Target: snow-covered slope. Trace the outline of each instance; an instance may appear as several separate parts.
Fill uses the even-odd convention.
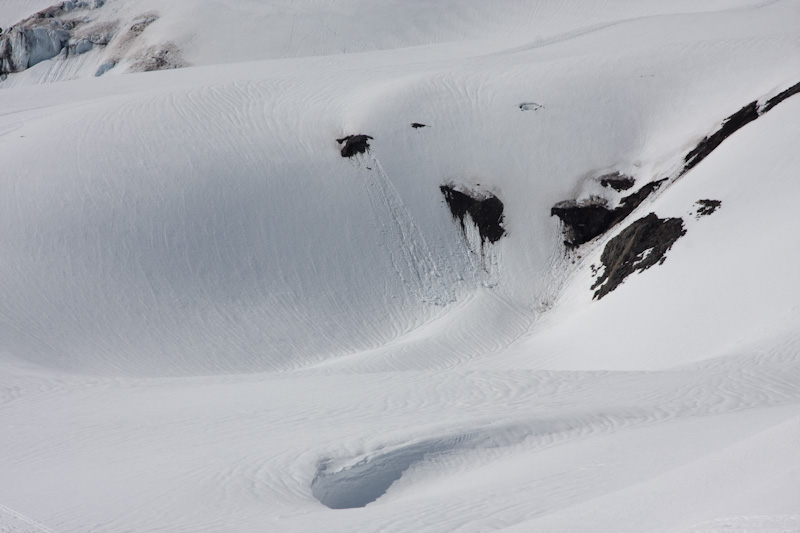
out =
[[[32,26],[53,25],[69,30],[69,42],[62,45],[44,40],[52,60],[33,65],[30,71],[0,82],[0,87],[34,84],[133,71],[158,70],[187,65],[208,65],[269,59],[335,55],[406,49],[425,45],[453,45],[459,57],[482,55],[493,48],[521,50],[559,43],[594,32],[645,21],[657,24],[660,17],[687,14],[712,14],[720,9],[747,12],[773,1],[756,3],[746,0],[715,0],[701,3],[685,0],[664,3],[612,0],[588,10],[580,3],[503,0],[487,3],[449,0],[431,3],[424,0],[386,1],[349,0],[317,1],[282,0],[268,3],[256,0],[173,2],[150,0],[67,0],[54,5],[26,0],[0,0],[0,25],[8,34],[36,11],[49,8],[46,19],[35,19]],[[419,53],[401,52],[416,63]]]
[[[83,9],[80,27],[115,27],[111,40],[79,55],[62,53],[0,81],[0,426],[0,527],[15,531],[485,531],[717,531],[721,527],[799,530],[796,445],[800,428],[800,325],[796,202],[800,95],[765,104],[800,80],[797,2],[524,2],[161,2],[113,0]],[[629,276],[613,291],[593,301],[603,256],[648,214],[679,221],[685,234],[671,244],[663,263]],[[576,248],[565,248],[562,223],[550,211],[557,205],[624,205],[624,196],[661,179],[661,185],[613,228]],[[440,187],[502,201],[504,234],[490,243],[466,216],[462,230]],[[687,154],[752,100],[762,113],[685,173]],[[132,74],[168,48],[185,68]],[[39,6],[0,2],[0,25],[23,19]],[[368,151],[344,158],[337,138],[370,135]],[[598,179],[618,172],[635,180],[630,192],[613,192]],[[718,211],[703,216],[699,200],[721,201]],[[141,16],[151,21],[124,42]],[[115,66],[96,78],[96,69],[113,58]]]

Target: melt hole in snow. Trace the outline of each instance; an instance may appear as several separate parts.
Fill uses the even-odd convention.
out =
[[[332,509],[348,509],[364,507],[380,498],[412,465],[422,462],[433,455],[446,452],[453,445],[434,441],[428,441],[411,445],[376,456],[364,459],[353,465],[334,472],[329,472],[327,463],[323,462],[311,484],[312,494],[322,504]]]
[[[534,102],[523,102],[518,105],[519,109],[523,111],[536,111],[545,108],[542,105]]]

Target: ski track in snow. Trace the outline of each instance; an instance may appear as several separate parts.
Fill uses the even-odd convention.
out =
[[[434,257],[424,238],[387,174],[374,154],[370,154],[371,162],[374,166],[375,174],[365,174],[366,184],[373,212],[381,223],[383,229],[381,232],[385,239],[384,245],[388,249],[397,273],[404,283],[417,293],[415,296],[422,301],[440,305],[451,303],[456,299],[449,288],[455,281],[452,276],[443,277],[436,266],[444,263],[443,259]],[[403,257],[403,265],[398,265],[391,251],[392,244],[397,242]],[[413,279],[407,279],[408,274],[404,275],[403,271],[408,271]],[[374,175],[377,179],[370,179]]]
[[[47,533],[56,533],[55,531],[31,519],[4,506],[0,505],[0,532],[5,533],[27,533],[33,531]]]

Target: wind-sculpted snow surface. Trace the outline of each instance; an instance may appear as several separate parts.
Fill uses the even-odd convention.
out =
[[[44,19],[48,27],[75,21],[60,52],[0,81],[0,518],[0,530],[76,532],[459,531],[682,532],[793,527],[797,512],[800,424],[799,234],[797,230],[800,100],[797,94],[798,4],[790,0],[551,2],[306,1],[242,2],[111,0]],[[47,5],[0,0],[0,26],[16,25]]]

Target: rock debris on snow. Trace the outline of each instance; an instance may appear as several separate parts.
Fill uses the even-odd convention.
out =
[[[704,216],[708,216],[712,214],[721,208],[722,203],[720,200],[702,199],[695,203],[699,206],[696,213],[696,217],[699,218]]]

